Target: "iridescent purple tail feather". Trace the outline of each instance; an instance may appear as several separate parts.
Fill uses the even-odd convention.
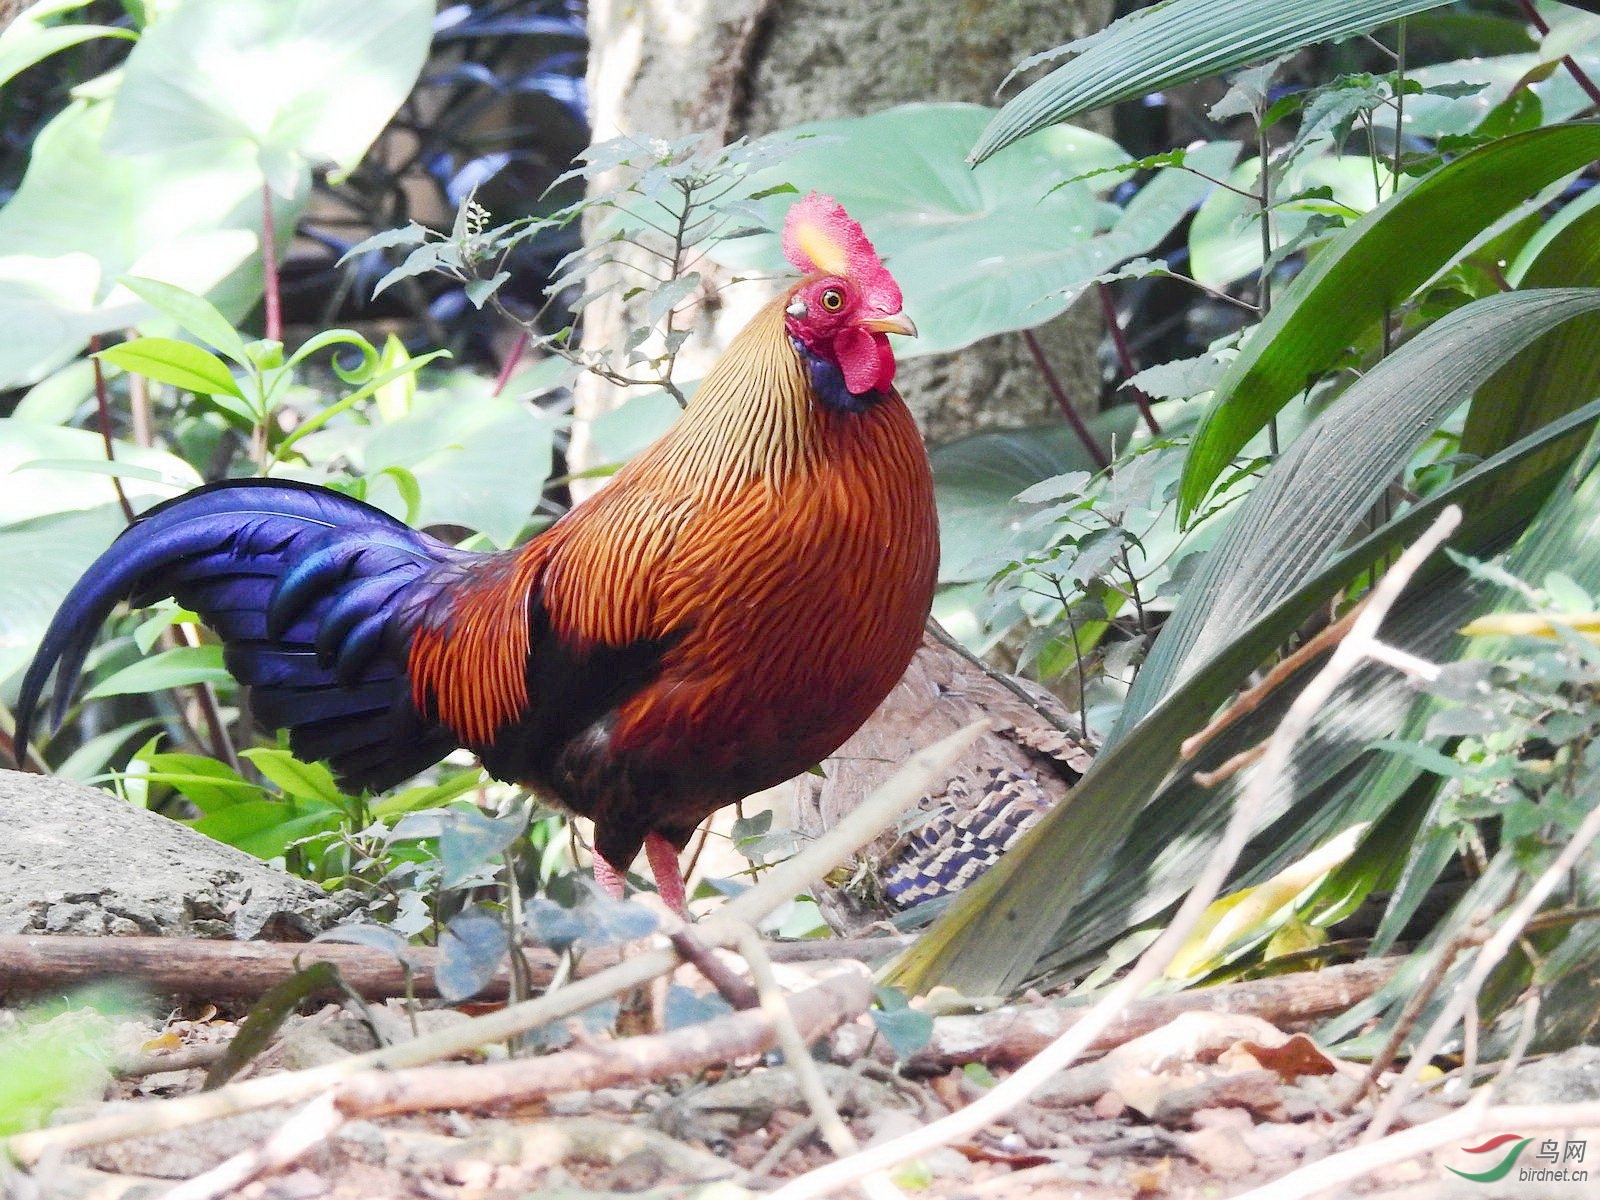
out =
[[[18,703],[16,741],[19,762],[31,738],[36,708],[52,673],[57,677],[50,724],[61,724],[81,668],[101,625],[120,600],[146,604],[168,595],[198,614],[223,642],[227,669],[250,687],[253,713],[265,728],[288,728],[295,753],[308,760],[327,759],[346,786],[382,791],[438,760],[457,745],[449,731],[417,714],[404,667],[418,609],[456,577],[456,565],[479,558],[450,548],[364,503],[320,487],[288,481],[240,480],[210,485],[150,509],[106,550],[62,602],[24,679]]]

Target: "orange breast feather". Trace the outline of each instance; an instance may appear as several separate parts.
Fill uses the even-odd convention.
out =
[[[935,582],[937,534],[928,461],[912,417],[897,394],[858,414],[835,412],[815,403],[783,330],[781,299],[760,314],[723,357],[674,429],[568,517],[468,585],[455,599],[449,631],[422,629],[412,644],[411,672],[417,696],[469,744],[486,744],[527,705],[530,601],[536,594],[554,632],[577,650],[681,635],[664,657],[658,677],[618,705],[613,735],[615,751],[657,765],[786,777],[825,756],[859,726],[895,682],[918,643]]]

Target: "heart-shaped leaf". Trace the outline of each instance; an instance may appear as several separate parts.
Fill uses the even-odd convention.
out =
[[[1097,197],[1118,180],[1114,173],[1068,183],[1074,177],[1131,161],[1109,138],[1067,126],[1041,133],[974,170],[963,160],[967,147],[993,110],[970,104],[911,104],[865,117],[808,124],[791,131],[804,139],[798,152],[751,178],[755,192],[781,181],[834,196],[861,223],[902,289],[906,310],[918,324],[919,338],[896,342],[897,354],[910,355],[953,350],[992,334],[1036,326],[1061,313],[1098,274],[1154,249],[1211,187],[1205,179],[1173,168],[1159,172],[1124,210]],[[719,245],[716,256],[737,266],[788,271],[773,235],[755,235]],[[1209,174],[1227,171],[1237,148],[1230,143],[1215,143],[1194,152],[1194,165]],[[785,193],[759,202],[775,228],[794,197]]]

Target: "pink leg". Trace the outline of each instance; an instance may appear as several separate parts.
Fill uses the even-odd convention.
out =
[[[595,881],[611,899],[620,900],[624,898],[625,872],[619,870],[598,854],[594,855],[593,866]]]
[[[679,852],[667,839],[658,833],[651,832],[646,838],[644,846],[661,899],[674,912],[687,920],[686,888],[679,865]]]

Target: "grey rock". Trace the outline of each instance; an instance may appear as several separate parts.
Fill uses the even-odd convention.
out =
[[[1580,1045],[1547,1058],[1520,1066],[1503,1086],[1497,1099],[1505,1104],[1573,1103],[1600,1099],[1600,1046]]]
[[[0,770],[0,826],[7,834],[0,842],[0,934],[152,935],[236,939],[309,937],[339,922],[359,905],[359,898],[349,893],[330,895],[247,854],[214,841],[177,822],[125,803],[106,793],[63,780]]]

